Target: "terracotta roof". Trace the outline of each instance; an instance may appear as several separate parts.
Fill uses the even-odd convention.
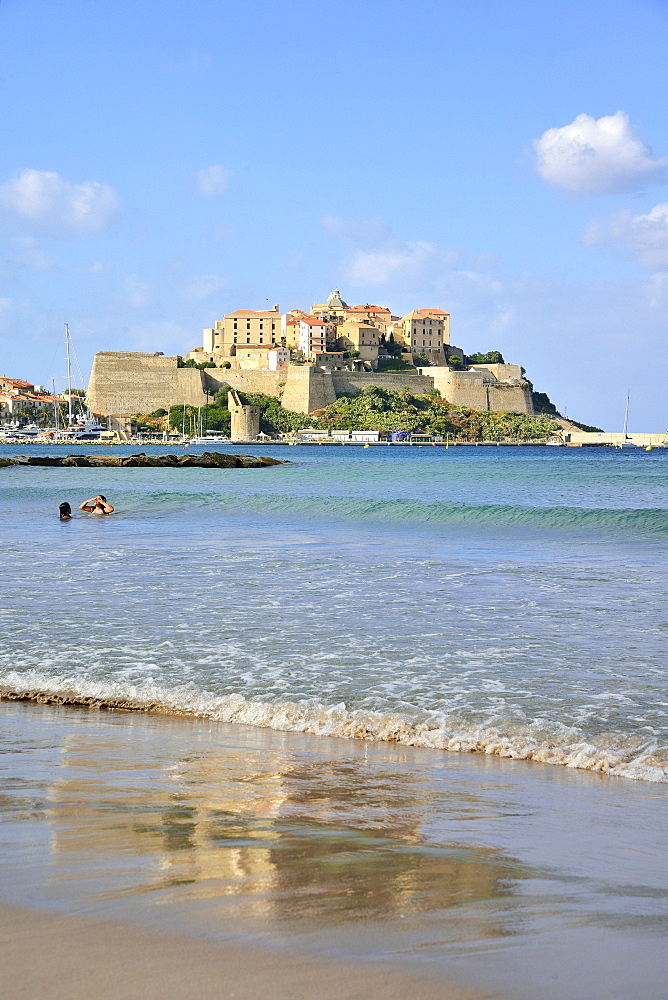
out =
[[[311,326],[321,326],[323,327],[328,325],[321,320],[317,318],[310,316],[306,315],[300,318],[300,322],[303,322]]]
[[[20,379],[14,379],[4,376],[0,377],[0,382],[10,384],[12,387],[21,389],[34,389],[34,384],[24,380]]]
[[[265,311],[251,310],[239,310],[225,315],[232,316],[248,316],[267,317],[280,318],[280,315],[276,312],[272,310]]]
[[[352,307],[346,311],[351,312],[364,312],[385,313],[390,314],[390,310],[386,307],[381,307],[374,305],[367,304],[365,305],[360,305]]]

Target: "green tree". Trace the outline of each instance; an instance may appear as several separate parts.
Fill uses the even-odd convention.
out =
[[[486,353],[475,353],[467,357],[468,363],[481,365],[488,364],[503,364],[504,360],[500,351],[491,351]]]

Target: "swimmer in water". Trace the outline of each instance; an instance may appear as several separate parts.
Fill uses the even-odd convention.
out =
[[[114,507],[107,502],[106,497],[100,494],[95,497],[85,501],[80,505],[79,509],[83,511],[93,513],[99,515],[106,515],[114,512]]]
[[[59,514],[60,520],[67,520],[71,519],[71,507],[68,502],[64,502],[59,505]]]

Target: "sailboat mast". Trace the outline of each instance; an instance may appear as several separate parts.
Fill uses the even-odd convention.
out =
[[[627,440],[628,422],[629,411],[630,395],[630,390],[627,390],[627,397],[625,413],[623,433],[624,435],[624,440]]]
[[[69,325],[65,323],[66,345],[67,375],[68,389],[68,426],[71,427],[73,422],[72,403],[72,389],[71,366],[70,336],[69,331]]]
[[[56,396],[55,383],[55,379],[52,379],[52,392],[53,398],[54,420],[56,435],[58,434],[59,428],[59,419],[58,410],[59,408]]]

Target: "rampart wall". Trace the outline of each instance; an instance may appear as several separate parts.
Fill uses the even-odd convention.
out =
[[[434,390],[434,382],[430,377],[418,375],[412,372],[401,373],[334,372],[331,377],[337,398],[343,395],[357,395],[364,388],[368,386],[380,386],[391,391],[399,391],[405,388],[414,393],[427,393]]]
[[[145,413],[182,402],[199,407],[205,403],[203,372],[198,369],[179,367],[179,358],[138,352],[102,352],[95,355],[88,390],[88,401],[94,412],[103,414],[118,413]]]
[[[205,387],[214,392],[224,385],[228,385],[235,389],[245,392],[262,393],[273,396],[280,397],[282,384],[286,381],[287,373],[283,371],[252,370],[214,369],[204,369],[202,373],[204,377]]]
[[[445,367],[430,369],[430,379],[443,398],[454,405],[473,409],[532,414],[533,408],[530,390],[527,384],[513,384],[493,381],[493,376],[481,370],[459,372]]]
[[[396,392],[406,388],[415,393],[427,393],[436,388],[452,404],[476,409],[532,413],[531,396],[527,386],[488,382],[479,372],[455,372],[446,368],[426,369],[423,374],[405,373],[325,372],[308,365],[291,367],[286,371],[181,368],[180,357],[136,352],[102,352],[95,355],[88,391],[89,403],[95,412],[105,415],[113,413],[146,413],[184,403],[202,407],[221,386],[228,385],[243,392],[259,392],[279,398],[285,408],[304,414],[325,407],[343,395],[357,395],[366,386],[377,385]]]

